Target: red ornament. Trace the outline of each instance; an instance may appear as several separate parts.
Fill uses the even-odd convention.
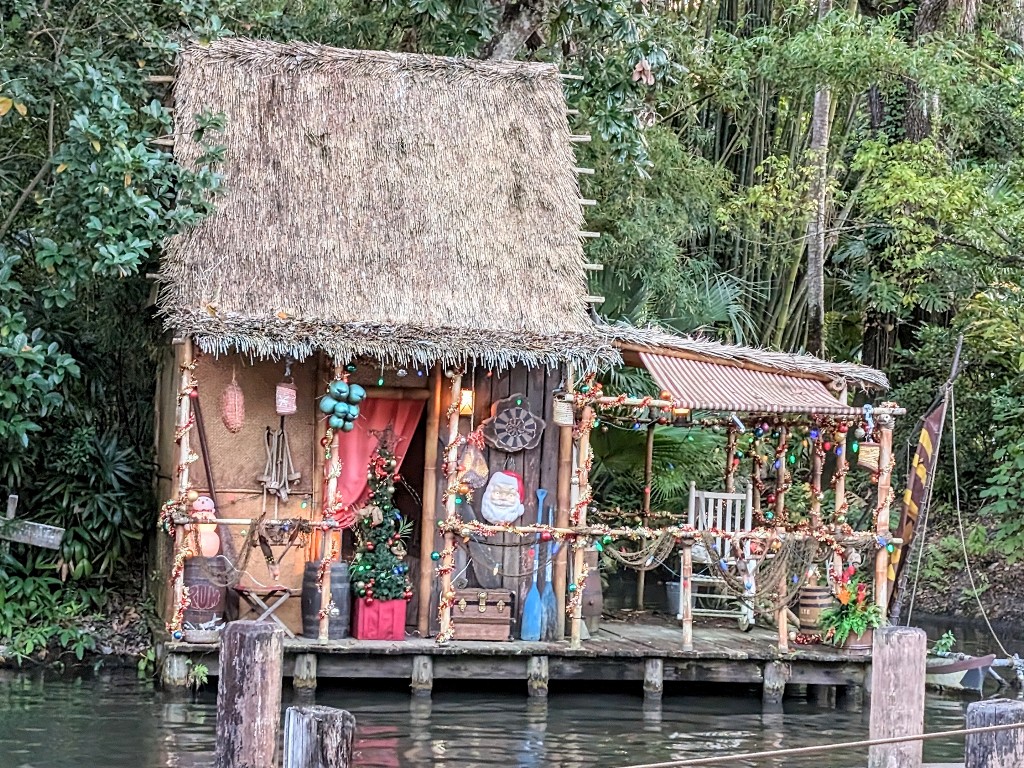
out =
[[[775,494],[773,493],[769,493],[766,498],[767,503],[769,504],[773,504],[776,502],[777,498]]]
[[[367,551],[372,552],[375,550],[375,544],[371,541],[370,541],[366,543],[366,547]]]
[[[374,603],[374,599],[370,593],[367,593],[367,596],[365,597],[365,601],[367,605],[373,604]]]
[[[407,591],[403,593],[403,598],[406,600],[411,600],[413,596],[413,594],[411,591]]]
[[[552,539],[552,535],[550,531],[545,530],[541,532],[540,536],[542,541],[549,541]]]
[[[189,395],[190,399],[198,399],[199,397],[198,389],[199,388],[195,387],[190,390]]]
[[[848,425],[845,423],[841,423],[838,427],[839,432],[844,434],[848,432]]]
[[[831,442],[825,441],[827,442],[824,442],[822,448],[826,451],[827,451],[831,450],[832,446]]]
[[[330,442],[327,437],[323,437],[322,439],[321,437],[320,443],[322,447],[327,447],[330,443]]]

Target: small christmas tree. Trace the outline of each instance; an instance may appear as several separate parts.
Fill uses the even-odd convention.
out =
[[[403,539],[410,533],[411,525],[393,505],[395,483],[401,479],[396,471],[397,465],[390,434],[384,432],[369,463],[368,478],[371,494],[366,506],[359,512],[359,518],[354,528],[357,544],[350,579],[356,595],[370,605],[376,600],[412,599],[412,586],[408,575],[409,567],[404,560],[407,551]]]

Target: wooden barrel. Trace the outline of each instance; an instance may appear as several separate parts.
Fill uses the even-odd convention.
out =
[[[805,586],[801,588],[798,603],[798,616],[800,623],[800,629],[804,631],[818,629],[820,616],[823,611],[833,605],[833,598],[830,588],[826,586]]]
[[[331,595],[338,615],[328,616],[328,640],[344,639],[350,636],[351,591],[348,565],[343,562],[335,562],[331,564],[330,583]],[[303,636],[309,638],[317,638],[319,634],[319,614],[321,607],[321,591],[317,585],[319,562],[308,562],[304,571],[301,600]]]
[[[226,566],[224,560],[218,557],[213,558],[195,557],[185,561],[183,576],[184,586],[188,588],[188,597],[189,603],[184,612],[183,621],[185,629],[198,629],[203,625],[209,625],[215,619],[224,620],[225,609],[226,583],[225,574]]]

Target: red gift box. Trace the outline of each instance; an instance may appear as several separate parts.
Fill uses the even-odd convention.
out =
[[[355,605],[353,635],[356,639],[379,640],[404,640],[407,602],[403,599],[383,601],[375,600],[369,604],[365,598],[356,598]]]

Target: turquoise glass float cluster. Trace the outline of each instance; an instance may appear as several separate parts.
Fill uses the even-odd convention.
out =
[[[360,412],[360,405],[366,397],[366,391],[361,385],[349,383],[343,380],[335,380],[330,383],[327,393],[321,398],[319,406],[321,412],[329,416],[328,424],[331,429],[346,432],[353,431],[354,423]]]

